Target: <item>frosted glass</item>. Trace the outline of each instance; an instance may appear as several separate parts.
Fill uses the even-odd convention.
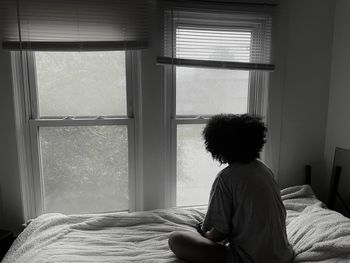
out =
[[[219,69],[191,68],[185,67],[176,67],[176,115],[210,115],[222,113],[227,113],[242,114],[247,112],[248,93],[249,81],[249,71],[239,71]]]
[[[127,126],[91,126],[69,127],[40,127],[39,133],[45,212],[59,212],[68,214],[102,212],[107,211],[128,210],[128,147]]]
[[[108,116],[115,115],[126,116],[126,84],[125,51],[109,51],[107,52],[35,52],[37,92],[38,92],[39,115],[48,117],[57,116]]]
[[[211,186],[216,176],[220,170],[224,168],[223,166],[219,166],[219,163],[214,161],[209,153],[205,149],[204,142],[201,135],[204,125],[192,124],[188,124],[186,125],[178,125],[177,128],[177,206],[185,206],[204,205],[208,203]]]

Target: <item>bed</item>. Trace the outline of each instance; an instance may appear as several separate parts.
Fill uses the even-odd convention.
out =
[[[202,220],[206,212],[202,209],[175,209],[155,210],[150,212],[120,213],[113,213],[97,215],[72,215],[68,216],[56,213],[46,214],[40,216],[31,222],[15,241],[2,262],[4,263],[25,262],[179,262],[168,248],[167,241],[169,235],[172,231],[185,229],[189,231],[196,231],[196,224]],[[295,262],[350,262],[350,220],[339,213],[328,209],[315,196],[309,184],[287,188],[281,191],[283,201],[287,211],[287,232],[289,240],[295,251]]]
[[[186,209],[174,208],[168,209],[129,213],[113,213],[94,215],[65,215],[57,213],[44,214],[33,220],[17,238],[3,260],[4,263],[65,262],[180,262],[169,249],[167,242],[169,235],[172,231],[181,230],[196,231],[197,224],[202,221],[205,215],[205,208],[190,208]],[[311,166],[306,166],[306,184],[287,188],[281,191],[282,199],[287,211],[287,232],[289,241],[295,251],[295,262],[350,262],[350,219],[335,211],[327,208],[314,194],[311,187]],[[330,197],[327,203],[328,207],[334,207],[335,199],[340,196],[338,192],[338,187],[341,168],[336,159],[330,187]],[[337,149],[336,155],[343,163],[350,164],[350,150]]]

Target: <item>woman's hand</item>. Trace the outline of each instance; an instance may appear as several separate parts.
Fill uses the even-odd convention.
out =
[[[218,231],[214,228],[210,228],[212,229],[208,231],[203,234],[203,236],[214,242],[219,242],[224,240],[225,238],[226,240],[227,235],[222,233]]]

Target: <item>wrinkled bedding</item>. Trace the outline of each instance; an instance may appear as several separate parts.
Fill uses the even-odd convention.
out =
[[[196,224],[203,220],[205,213],[204,209],[179,209],[176,208],[144,212],[126,213],[114,213],[95,215],[65,215],[56,213],[44,214],[31,222],[15,241],[2,262],[7,263],[24,262],[28,263],[35,262],[179,262],[168,248],[167,241],[169,235],[172,231],[179,230],[195,231]],[[316,199],[310,187],[305,185],[287,188],[281,191],[283,201],[287,210],[287,234],[295,252],[295,262],[350,262],[350,220],[333,211],[326,209],[322,203]]]
[[[346,262],[350,262],[350,219],[334,211],[327,209],[324,204],[317,199],[309,186],[296,186],[285,189],[281,191],[283,201],[287,211],[287,233],[290,244],[292,245],[295,253],[295,262]]]

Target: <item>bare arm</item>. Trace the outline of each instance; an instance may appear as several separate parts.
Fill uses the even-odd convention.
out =
[[[212,229],[208,231],[203,234],[203,236],[210,240],[214,242],[219,242],[223,240],[227,237],[227,235],[222,233],[218,231],[214,228],[210,228]]]

